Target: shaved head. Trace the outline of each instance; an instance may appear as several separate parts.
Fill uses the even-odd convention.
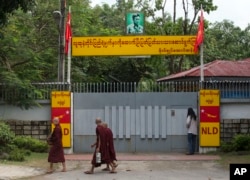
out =
[[[54,117],[53,120],[54,125],[55,124],[59,124],[60,121],[58,117]]]
[[[97,117],[95,121],[95,122],[97,125],[102,123],[102,121],[100,117]]]
[[[107,128],[108,126],[108,124],[104,122],[102,123],[103,127]]]

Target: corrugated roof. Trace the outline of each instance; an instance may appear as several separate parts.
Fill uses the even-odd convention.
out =
[[[247,58],[247,59],[235,61],[223,60],[216,60],[212,62],[205,64],[204,65],[204,77],[250,77],[250,58]],[[173,74],[159,79],[156,81],[161,81],[170,80],[188,77],[200,77],[200,66],[198,66],[179,73]]]

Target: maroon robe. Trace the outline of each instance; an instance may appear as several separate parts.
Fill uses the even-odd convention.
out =
[[[107,164],[111,163],[110,155],[108,150],[107,141],[106,133],[105,128],[101,125],[97,125],[96,130],[96,134],[97,138],[95,151],[93,155],[92,162],[90,163],[96,167],[102,166],[100,165],[102,164]],[[101,154],[101,163],[96,163],[96,150],[99,143],[100,140],[100,147],[99,150]],[[100,139],[99,138],[100,136]]]
[[[104,129],[106,130],[107,138],[108,151],[109,151],[111,161],[115,161],[113,160],[117,161],[116,156],[116,154],[113,141],[113,134],[110,128],[108,128]]]
[[[62,139],[62,130],[60,125],[58,124],[57,124],[54,129],[51,136],[51,140],[52,144],[50,148],[48,159],[48,162],[52,163],[65,162],[64,151],[63,152]]]

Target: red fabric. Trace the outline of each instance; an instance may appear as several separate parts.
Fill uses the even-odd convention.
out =
[[[116,154],[113,141],[113,134],[110,128],[106,128],[107,139],[107,143],[110,156],[111,161],[117,160],[116,158]]]
[[[198,30],[197,34],[194,48],[194,52],[196,52],[197,54],[200,45],[203,43],[204,35],[204,22],[203,11],[201,10],[200,22],[199,23]]]
[[[71,29],[71,15],[72,14],[68,13],[68,17],[66,26],[65,35],[65,54],[68,54],[69,47],[69,43],[71,43],[72,32]]]
[[[52,145],[50,149],[48,158],[48,162],[52,163],[65,162],[64,151],[63,153],[62,138],[62,130],[60,124],[56,125],[51,136],[51,141],[53,145]]]
[[[102,166],[100,165],[102,164],[109,164],[111,162],[110,155],[108,149],[107,142],[107,138],[105,128],[101,125],[97,125],[96,130],[97,141],[96,142],[96,147],[95,151],[93,155],[92,162],[90,163],[96,167]],[[99,150],[101,154],[101,163],[96,163],[96,150],[98,146],[99,142],[100,140],[100,148]]]

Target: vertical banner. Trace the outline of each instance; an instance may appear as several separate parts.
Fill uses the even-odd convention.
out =
[[[51,95],[51,119],[55,118],[53,117],[58,117],[60,120],[60,124],[62,128],[63,137],[62,142],[63,140],[63,147],[71,147],[71,92],[69,91],[53,91]],[[53,129],[53,125],[52,123],[52,127]]]
[[[220,91],[218,90],[200,90],[200,114],[200,146],[211,146],[215,147],[216,146],[220,146]]]

